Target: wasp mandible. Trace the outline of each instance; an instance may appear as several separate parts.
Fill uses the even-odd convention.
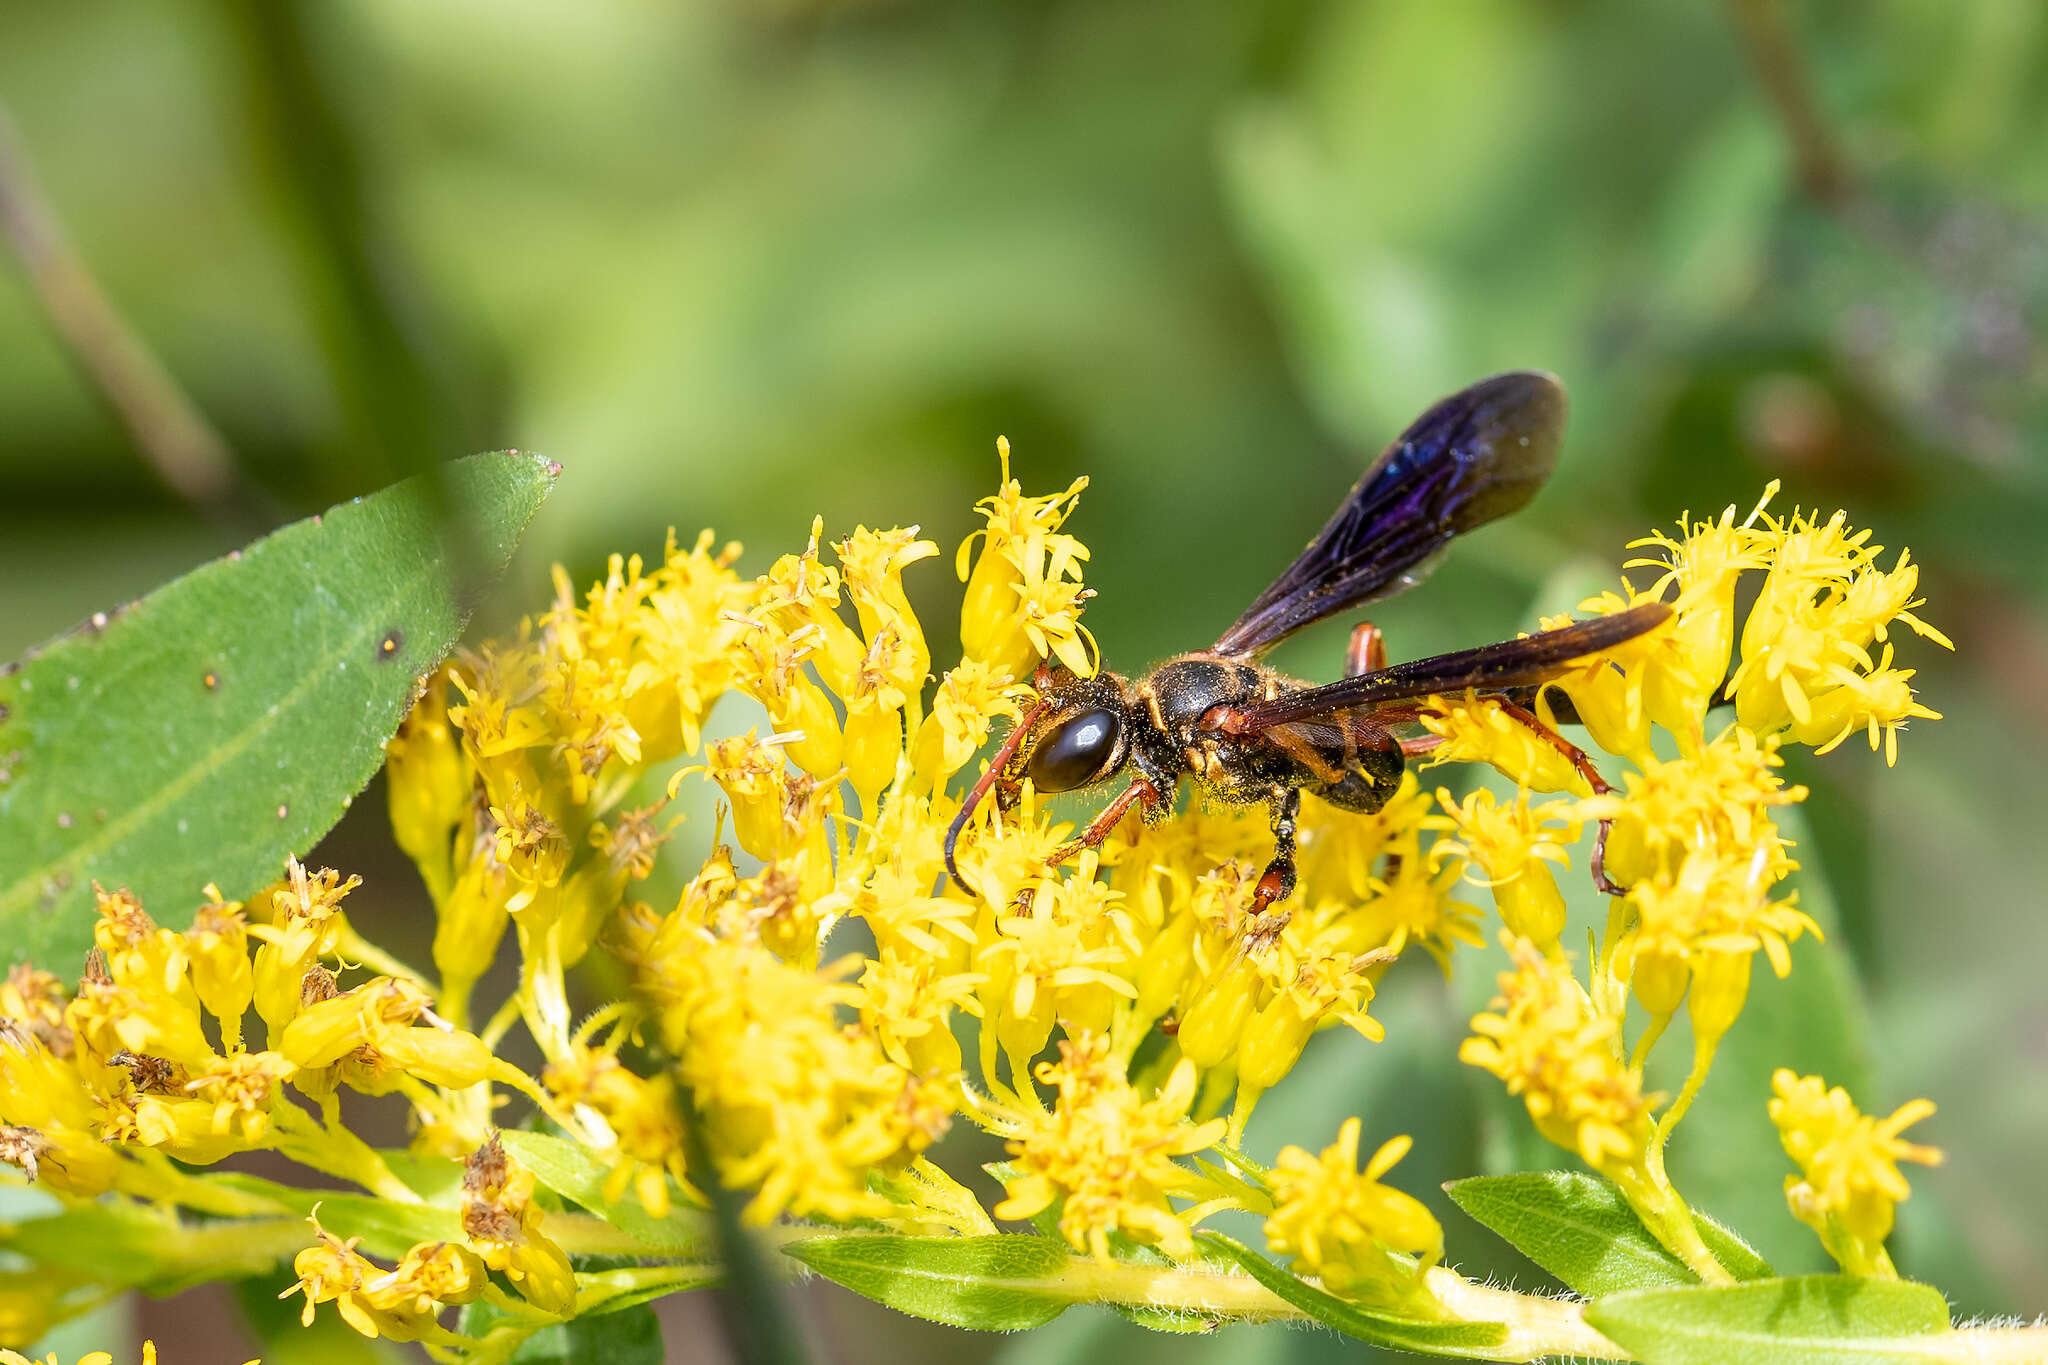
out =
[[[1451,539],[1523,507],[1551,474],[1568,409],[1562,384],[1546,372],[1511,372],[1487,378],[1434,404],[1378,457],[1308,547],[1209,648],[1173,657],[1134,679],[1106,671],[1089,678],[1042,666],[1035,681],[1037,700],[1010,732],[952,823],[944,842],[947,870],[965,890],[954,857],[959,834],[992,787],[1003,810],[1016,804],[1026,777],[1041,795],[1095,786],[1134,768],[1130,784],[1053,861],[1103,841],[1135,802],[1147,820],[1164,816],[1183,777],[1217,802],[1269,805],[1276,850],[1254,890],[1253,911],[1260,914],[1294,890],[1297,820],[1303,791],[1351,812],[1376,812],[1397,790],[1407,761],[1437,741],[1400,737],[1438,695],[1471,693],[1490,698],[1570,759],[1597,792],[1609,790],[1585,754],[1531,711],[1537,689],[1578,661],[1650,631],[1671,617],[1669,605],[1655,603],[1501,643],[1389,666],[1381,632],[1364,622],[1352,631],[1344,679],[1316,687],[1285,676],[1259,661],[1274,644],[1312,622],[1414,586]],[[1603,890],[1613,891],[1601,867],[1601,844],[1596,844],[1592,875]]]

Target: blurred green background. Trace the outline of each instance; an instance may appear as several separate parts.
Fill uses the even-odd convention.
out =
[[[1916,1175],[1895,1255],[1969,1314],[2048,1311],[2048,906],[2048,338],[2048,12],[2037,1],[1223,0],[725,0],[361,0],[0,5],[9,265],[0,288],[0,659],[283,521],[473,448],[537,448],[567,471],[486,618],[499,626],[543,602],[550,560],[590,577],[610,549],[657,552],[668,524],[741,537],[761,568],[823,512],[830,528],[916,521],[950,548],[995,480],[994,436],[1007,433],[1027,489],[1093,478],[1073,528],[1093,549],[1091,623],[1115,667],[1207,642],[1307,538],[1371,454],[1435,396],[1502,367],[1554,369],[1575,396],[1563,466],[1532,509],[1460,546],[1428,587],[1377,610],[1398,658],[1502,637],[1606,581],[1632,535],[1786,484],[1781,504],[1838,506],[1922,563],[1927,616],[1956,638],[1957,655],[1904,645],[1940,721],[1915,727],[1893,772],[1857,744],[1793,768],[1813,788],[1802,897],[1835,931],[1786,986],[1760,979],[1746,1024],[1763,1055],[1841,1057],[1866,1109],[1931,1095],[1946,1166]],[[1344,1113],[1367,1114],[1367,1141],[1414,1131],[1407,1186],[1556,1157],[1536,1150],[1453,1055],[1464,1017],[1490,993],[1490,963],[1475,953],[1450,989],[1423,963],[1394,975],[1380,1001],[1388,1043],[1325,1036],[1260,1118],[1253,1147],[1327,1143]],[[1028,1340],[971,1339],[819,1290],[804,1300],[833,1360],[998,1356],[1006,1362],[1359,1358],[1335,1337],[1239,1328],[1196,1342],[1077,1312]],[[1788,1269],[1815,1268],[1818,1250],[1784,1211],[1758,1076],[1731,1068],[1703,1098],[1679,1179]],[[146,455],[165,423],[125,424],[94,374],[110,343],[60,341],[81,266],[201,418],[180,497]],[[366,873],[393,935],[417,934],[422,902],[366,801],[321,856]],[[186,1342],[176,1359],[228,1359],[236,1327],[221,1295],[142,1309],[142,1328]],[[1453,1261],[1538,1283],[1475,1226],[1446,1211]],[[671,1318],[675,1359],[720,1359],[716,1326],[693,1308]],[[1281,661],[1306,676],[1335,675],[1341,629],[1293,642]],[[1821,1044],[1801,1011],[1818,982],[1853,1025]],[[958,588],[933,564],[917,589],[928,620],[950,621]]]

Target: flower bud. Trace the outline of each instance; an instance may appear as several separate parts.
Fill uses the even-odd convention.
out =
[[[1204,1071],[1212,1068],[1235,1055],[1257,1004],[1264,977],[1247,954],[1235,957],[1199,995],[1183,1016],[1177,1037],[1183,1055]]]

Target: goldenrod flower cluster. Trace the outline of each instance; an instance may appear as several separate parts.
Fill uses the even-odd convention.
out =
[[[1818,1233],[1828,1250],[1848,1273],[1892,1277],[1895,1273],[1882,1244],[1892,1229],[1895,1206],[1909,1196],[1909,1187],[1897,1166],[1901,1160],[1934,1166],[1943,1158],[1938,1148],[1902,1141],[1900,1132],[1934,1113],[1935,1105],[1924,1099],[1911,1100],[1883,1120],[1860,1113],[1843,1087],[1828,1088],[1820,1076],[1799,1077],[1786,1068],[1774,1072],[1770,1116],[1801,1174],[1787,1177],[1784,1190],[1792,1213]]]
[[[1733,510],[1636,542],[1655,553],[1628,566],[1655,570],[1654,581],[1590,599],[1582,609],[1606,614],[1657,598],[1675,608],[1667,625],[1578,664],[1534,698],[1539,717],[1553,720],[1562,700],[1601,750],[1630,766],[1573,762],[1560,746],[1532,752],[1529,726],[1502,727],[1502,704],[1480,700],[1442,706],[1425,723],[1446,741],[1432,755],[1484,759],[1518,783],[1512,804],[1478,791],[1460,801],[1438,795],[1457,837],[1438,846],[1470,857],[1495,895],[1514,962],[1491,1011],[1477,1016],[1461,1057],[1496,1074],[1525,1102],[1538,1129],[1620,1184],[1654,1231],[1705,1274],[1713,1268],[1663,1170],[1662,1147],[1707,1076],[1716,1048],[1743,1008],[1759,951],[1781,978],[1792,969],[1791,943],[1819,929],[1779,887],[1797,865],[1772,813],[1807,795],[1780,777],[1784,744],[1813,744],[1823,753],[1859,731],[1894,759],[1897,733],[1909,718],[1935,716],[1915,699],[1887,637],[1899,625],[1946,647],[1947,639],[1915,615],[1918,570],[1902,552],[1887,570],[1867,532],[1850,531],[1843,516],[1769,515],[1775,485],[1746,519]],[[1551,868],[1584,826],[1598,826],[1597,870],[1616,894],[1583,984],[1560,948],[1565,911]],[[1683,1088],[1660,1119],[1642,1085],[1643,1061],[1681,1006],[1691,1022],[1695,1060]],[[1751,615],[1737,621],[1737,587],[1744,573],[1762,574]],[[1623,1034],[1631,996],[1649,1018],[1632,1044]],[[1529,799],[1544,791],[1567,794],[1544,804]]]
[[[0,994],[0,1156],[61,1195],[168,1198],[164,1158],[200,1165],[269,1148],[398,1202],[420,1200],[346,1125],[339,1093],[400,1094],[414,1110],[417,1155],[464,1162],[455,1237],[419,1244],[388,1270],[322,1230],[298,1258],[299,1289],[362,1331],[461,1353],[443,1310],[482,1298],[541,1322],[572,1314],[591,1283],[552,1234],[548,1200],[493,1136],[512,1094],[604,1166],[606,1200],[634,1199],[655,1219],[705,1204],[709,1184],[746,1192],[748,1218],[984,1231],[994,1225],[931,1154],[952,1123],[971,1122],[1008,1143],[996,1218],[1043,1220],[1078,1251],[1109,1259],[1138,1244],[1184,1259],[1200,1222],[1223,1208],[1264,1214],[1270,1243],[1333,1292],[1428,1316],[1442,1233],[1422,1204],[1383,1183],[1409,1140],[1390,1136],[1359,1171],[1359,1118],[1320,1157],[1289,1147],[1270,1171],[1238,1149],[1247,1117],[1323,1028],[1383,1036],[1369,1009],[1382,976],[1415,949],[1443,964],[1487,936],[1462,886],[1491,890],[1514,963],[1460,1055],[1502,1078],[1546,1134],[1619,1182],[1657,1235],[1704,1270],[1711,1261],[1662,1170],[1661,1145],[1743,1002],[1757,951],[1782,975],[1810,921],[1776,888],[1795,865],[1771,813],[1805,794],[1778,777],[1780,745],[1894,736],[1919,707],[1885,637],[1895,624],[1939,640],[1912,612],[1915,573],[1833,519],[1722,516],[1655,539],[1659,581],[1586,604],[1600,613],[1658,594],[1677,608],[1671,624],[1574,668],[1530,703],[1549,720],[1565,699],[1601,749],[1630,767],[1611,776],[1500,699],[1441,697],[1424,714],[1437,762],[1489,762],[1517,783],[1515,796],[1433,794],[1412,772],[1376,814],[1304,805],[1296,893],[1258,914],[1253,891],[1273,843],[1264,809],[1196,808],[1150,824],[1133,814],[1098,848],[1070,856],[1071,820],[1030,792],[967,823],[957,853],[965,890],[945,873],[944,840],[998,721],[1016,721],[1039,662],[1092,673],[1081,543],[1063,529],[1084,484],[1033,497],[1008,477],[955,562],[965,587],[959,660],[940,674],[905,578],[940,550],[911,527],[822,535],[746,577],[735,546],[670,541],[658,564],[617,557],[580,597],[559,571],[553,605],[514,636],[461,655],[431,677],[388,752],[392,824],[436,904],[431,971],[410,971],[358,937],[342,908],[358,881],[299,867],[242,906],[210,896],[186,934],[160,928],[124,893],[103,894],[97,948],[74,995],[45,973],[18,967]],[[1596,826],[1617,897],[1583,983],[1561,948],[1568,849]],[[1682,1003],[1698,1040],[1694,1075],[1663,1120],[1641,1081],[1645,1053]],[[688,783],[716,793],[719,815],[659,904],[649,881],[677,829],[668,804]],[[518,986],[486,1011],[473,998],[509,935],[517,945]],[[1839,1222],[1865,1187],[1822,1175],[1811,1200]],[[498,1056],[511,1028],[523,1025],[544,1060],[532,1076]],[[1760,605],[1737,635],[1735,583],[1745,571],[1764,574]],[[1631,994],[1653,1021],[1631,1046],[1622,1033]],[[575,987],[618,997],[578,1021],[570,971]],[[1732,725],[1712,720],[1725,683],[1737,703]]]
[[[1315,1276],[1334,1294],[1363,1299],[1426,1317],[1440,1312],[1422,1276],[1443,1257],[1442,1229],[1424,1206],[1411,1195],[1383,1184],[1381,1179],[1409,1152],[1413,1141],[1404,1135],[1384,1142],[1360,1171],[1357,1162],[1362,1120],[1353,1117],[1342,1124],[1337,1141],[1316,1156],[1297,1146],[1283,1147],[1269,1176],[1274,1205],[1264,1229],[1272,1250],[1292,1257],[1295,1272]]]

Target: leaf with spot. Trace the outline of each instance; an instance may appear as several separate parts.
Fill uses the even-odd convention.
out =
[[[291,525],[42,647],[0,676],[0,961],[33,958],[58,971],[74,966],[90,939],[93,882],[128,887],[175,924],[213,881],[231,898],[243,898],[278,876],[285,855],[303,852],[330,829],[372,776],[419,683],[457,639],[478,589],[501,571],[559,471],[551,462],[519,452],[473,456],[440,470],[438,489],[416,479]]]

